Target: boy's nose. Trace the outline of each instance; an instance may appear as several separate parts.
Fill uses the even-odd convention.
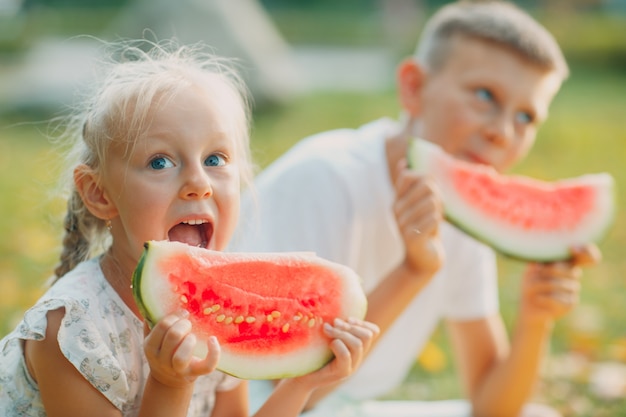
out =
[[[210,197],[213,193],[211,182],[208,174],[201,168],[189,168],[186,173],[184,183],[181,189],[181,198],[188,199],[197,199]]]
[[[514,128],[512,120],[505,112],[493,117],[493,119],[486,125],[485,134],[486,138],[492,143],[500,147],[506,147],[512,142],[514,134]]]

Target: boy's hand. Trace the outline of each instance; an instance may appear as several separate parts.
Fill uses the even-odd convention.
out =
[[[422,276],[432,277],[440,268],[443,263],[444,251],[439,235],[439,225],[443,218],[443,212],[442,203],[436,186],[433,181],[406,168],[406,161],[399,163],[397,179],[395,186],[396,190],[396,199],[393,207],[399,231],[403,239],[406,251],[405,264],[407,268]]]
[[[351,318],[346,321],[339,319],[335,319],[334,324],[324,323],[324,333],[332,339],[330,346],[335,358],[322,368],[309,374],[294,378],[298,382],[313,389],[332,384],[338,383],[350,376],[360,366],[373,344],[374,339],[379,336],[379,329],[377,325],[366,321]]]
[[[144,341],[144,349],[150,368],[152,377],[164,385],[176,388],[187,386],[195,381],[198,376],[212,372],[217,365],[220,353],[220,347],[215,337],[211,337],[207,342],[208,353],[204,359],[199,359],[193,355],[197,340],[195,336],[191,331],[192,327],[191,323],[187,318],[189,312],[182,311],[165,316],[150,330],[146,327],[146,337]]]
[[[563,316],[573,309],[578,303],[581,284],[580,279],[582,275],[581,267],[596,264],[601,258],[599,249],[594,245],[588,245],[572,249],[572,258],[567,261],[548,263],[530,263],[523,278],[522,289],[522,301],[521,305],[522,319],[527,322],[542,324],[549,324]]]

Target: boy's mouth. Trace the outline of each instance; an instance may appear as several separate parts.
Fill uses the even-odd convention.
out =
[[[187,220],[178,224],[169,230],[168,235],[168,240],[184,243],[191,246],[201,247],[207,249],[213,233],[213,225],[207,219],[197,219],[195,220]]]

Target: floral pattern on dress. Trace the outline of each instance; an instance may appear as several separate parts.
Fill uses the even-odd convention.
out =
[[[104,278],[97,259],[82,263],[52,286],[36,304],[26,312],[23,319],[14,330],[0,341],[0,415],[8,417],[42,417],[46,415],[36,382],[30,377],[24,361],[22,340],[42,340],[45,336],[48,312],[62,308],[66,309],[58,334],[60,350],[84,377],[127,417],[135,416],[138,412],[149,368],[143,352],[143,322],[134,315]],[[216,391],[233,389],[240,381],[217,371],[197,379],[188,416],[210,415],[214,402]]]

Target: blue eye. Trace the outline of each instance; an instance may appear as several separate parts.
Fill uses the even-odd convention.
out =
[[[157,157],[153,159],[152,159],[149,164],[152,169],[156,170],[160,170],[173,167],[175,165],[168,158],[164,157]]]
[[[213,167],[222,166],[226,164],[226,163],[225,159],[221,156],[216,154],[212,154],[205,159],[205,165],[208,166]]]
[[[480,88],[475,91],[476,96],[481,100],[490,102],[494,100],[494,97],[491,91],[485,88]]]
[[[533,122],[534,120],[533,116],[526,112],[518,112],[516,115],[516,119],[518,123],[525,124],[529,124]]]

